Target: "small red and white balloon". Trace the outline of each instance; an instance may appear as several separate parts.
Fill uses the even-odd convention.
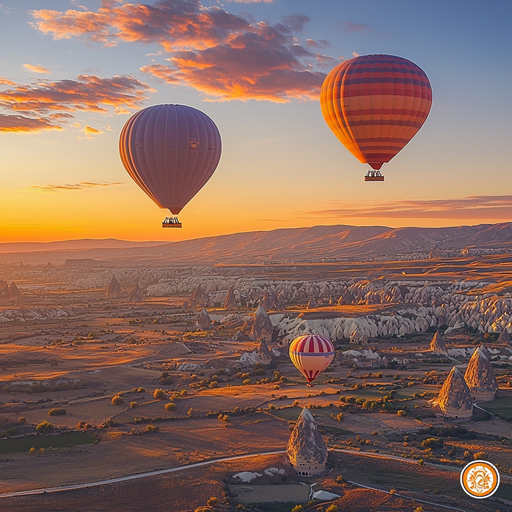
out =
[[[309,385],[329,366],[333,359],[335,352],[335,348],[330,340],[322,336],[318,335],[309,334],[298,337],[290,344],[289,351],[290,359],[296,367],[305,377]]]

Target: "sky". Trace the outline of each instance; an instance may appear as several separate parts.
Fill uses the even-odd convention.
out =
[[[271,0],[257,1],[169,0],[140,2],[107,0],[0,0],[0,242],[45,241],[90,238],[114,238],[130,240],[179,240],[239,232],[322,225],[448,226],[512,221],[512,30],[512,1],[434,0],[424,2],[405,0]],[[354,56],[378,53],[396,55],[413,61],[425,71],[432,85],[433,101],[429,118],[411,142],[383,169],[384,183],[363,182],[368,166],[360,163],[334,136],[322,117],[318,96],[325,75],[339,63]],[[181,212],[182,229],[161,229],[165,213],[134,183],[121,164],[118,147],[119,133],[129,117],[144,107],[163,103],[183,104],[197,108],[212,118],[221,132],[223,148],[221,160],[212,178]]]

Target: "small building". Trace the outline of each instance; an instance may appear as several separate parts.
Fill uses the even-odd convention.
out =
[[[447,418],[457,420],[470,419],[473,412],[473,401],[468,387],[464,378],[455,365],[450,372],[441,389],[438,398],[436,402],[442,414]]]
[[[290,436],[287,449],[288,456],[291,464],[299,476],[307,476],[305,477],[320,475],[325,472],[327,464],[328,454],[326,445],[318,429],[315,421],[309,409],[305,407],[299,417]]]
[[[492,367],[486,354],[482,347],[477,347],[474,352],[468,364],[464,377],[470,391],[473,402],[484,402],[493,400],[496,393],[499,387]]]

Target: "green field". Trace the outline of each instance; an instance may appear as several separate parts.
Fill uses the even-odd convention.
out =
[[[39,436],[15,438],[0,440],[0,454],[5,454],[14,452],[29,451],[32,447],[36,449],[54,447],[55,448],[78,445],[91,444],[95,441],[91,435],[84,432],[68,432],[60,434],[47,436]]]

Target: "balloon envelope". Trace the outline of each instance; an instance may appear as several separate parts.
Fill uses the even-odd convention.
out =
[[[399,57],[387,55],[368,55],[357,57],[341,63],[330,72],[325,79],[321,91],[321,108],[325,121],[337,137],[360,162],[369,164],[376,171],[392,159],[414,136],[423,124],[429,113],[432,101],[431,85],[423,70],[410,61]]]
[[[304,335],[297,338],[290,344],[289,351],[290,359],[296,367],[306,378],[309,384],[312,381],[329,366],[334,356],[335,350],[331,341],[324,337],[316,335]]]
[[[138,112],[127,121],[122,130],[119,141],[121,161],[132,178],[159,207],[168,209],[174,214],[178,214],[181,210],[209,180],[216,168],[221,156],[221,137],[216,125],[206,114],[189,106],[165,104],[148,107]]]

